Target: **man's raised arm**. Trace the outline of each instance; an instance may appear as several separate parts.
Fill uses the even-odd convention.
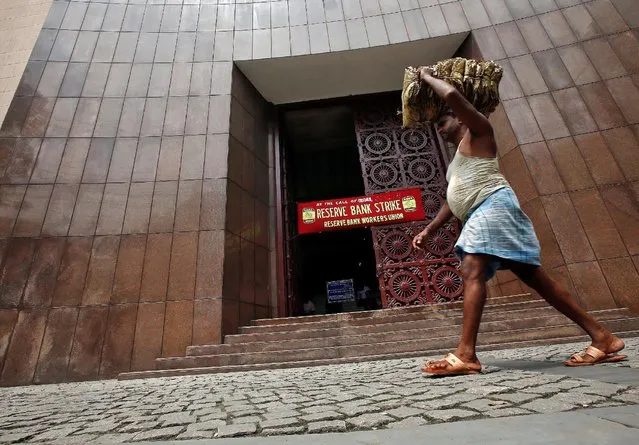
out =
[[[425,83],[429,85],[438,96],[443,99],[461,121],[461,122],[467,126],[473,136],[481,136],[493,134],[492,126],[486,117],[477,110],[455,87],[444,81],[436,78],[431,75],[432,72],[430,68],[425,67],[420,70],[420,77]]]

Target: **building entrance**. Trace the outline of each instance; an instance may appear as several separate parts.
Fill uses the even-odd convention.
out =
[[[355,121],[352,107],[341,104],[320,104],[316,106],[284,110],[281,115],[283,134],[281,144],[284,152],[285,190],[288,221],[286,235],[289,315],[302,315],[332,313],[376,308],[382,305],[376,277],[375,260],[371,231],[367,229],[359,229],[303,235],[297,235],[295,208],[298,202],[304,202],[364,195],[365,190],[360,165],[355,132]],[[327,296],[327,283],[340,280],[352,280],[354,293],[368,289],[365,299],[356,298],[341,302],[329,303]]]
[[[454,301],[461,299],[462,286],[458,262],[453,253],[453,245],[459,231],[459,224],[453,220],[430,239],[425,251],[413,251],[410,240],[436,215],[445,198],[445,171],[449,158],[444,146],[430,127],[417,130],[403,129],[397,111],[399,107],[399,94],[391,94],[287,107],[280,110],[280,158],[282,205],[282,266],[288,317],[311,313],[329,313]],[[308,235],[298,235],[296,203],[368,195],[419,186],[426,216],[424,221]],[[355,293],[369,298],[336,304],[328,304],[326,282],[352,279]]]

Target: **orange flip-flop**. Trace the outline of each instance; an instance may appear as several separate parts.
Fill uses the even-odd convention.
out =
[[[583,353],[576,353],[571,356],[569,360],[564,361],[564,365],[569,367],[586,366],[591,366],[596,364],[605,363],[624,361],[627,357],[626,355],[620,355],[615,353],[607,354],[604,352],[593,346],[588,346]]]
[[[442,376],[472,375],[473,374],[479,374],[482,368],[480,364],[464,362],[452,353],[448,353],[442,360],[430,361],[426,362],[422,369],[423,372],[428,374]],[[443,360],[447,362],[449,366],[443,367],[432,367],[435,363],[439,363]]]

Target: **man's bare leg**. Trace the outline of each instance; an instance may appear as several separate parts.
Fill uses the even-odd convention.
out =
[[[608,354],[615,353],[623,349],[625,345],[623,341],[614,335],[583,309],[571,296],[565,287],[556,281],[541,267],[518,263],[514,263],[510,265],[512,271],[527,285],[536,291],[552,306],[586,331],[592,339],[592,346]]]
[[[462,262],[461,271],[463,279],[464,290],[463,311],[463,325],[461,338],[457,348],[454,354],[462,361],[466,363],[479,363],[476,353],[477,336],[483,311],[487,296],[486,287],[486,273],[488,264],[491,260],[491,256],[476,254],[466,254]],[[445,369],[451,365],[445,360],[441,360],[436,362],[431,362],[428,367],[432,369]]]

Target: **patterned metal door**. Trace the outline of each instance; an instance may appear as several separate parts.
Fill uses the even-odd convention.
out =
[[[459,270],[459,262],[453,254],[453,247],[461,226],[456,220],[452,220],[429,240],[423,251],[417,251],[412,248],[412,238],[435,217],[445,199],[446,186],[445,173],[449,160],[445,148],[440,142],[433,127],[418,130],[401,128],[401,118],[397,116],[395,105],[365,104],[355,109],[357,139],[366,194],[371,194],[410,187],[420,187],[427,218],[423,223],[408,223],[372,228],[380,290],[384,307],[428,304],[460,300],[462,296],[462,282]]]

